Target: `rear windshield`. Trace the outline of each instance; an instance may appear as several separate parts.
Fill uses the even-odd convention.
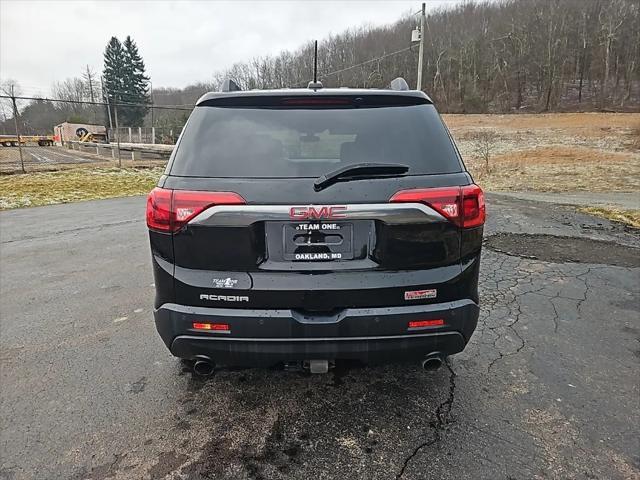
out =
[[[461,171],[461,165],[454,147],[433,105],[432,104],[355,108],[282,108],[199,106],[195,108],[183,133],[171,166],[170,174],[178,176],[262,178],[301,177],[316,177],[342,167],[363,162],[403,164],[409,167],[408,175],[455,173]]]

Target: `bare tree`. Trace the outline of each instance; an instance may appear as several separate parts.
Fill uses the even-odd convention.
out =
[[[475,154],[483,161],[485,173],[491,173],[491,167],[490,162],[497,136],[492,130],[483,130],[482,131],[476,132],[473,137]]]
[[[100,81],[97,73],[88,65],[82,75],[84,83],[85,89],[85,97],[93,102],[97,99],[101,97],[100,88]]]

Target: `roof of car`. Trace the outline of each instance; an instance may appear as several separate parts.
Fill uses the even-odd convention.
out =
[[[316,96],[367,95],[367,96],[374,95],[397,96],[423,98],[432,104],[432,100],[424,92],[416,90],[369,89],[359,88],[321,88],[317,89],[305,88],[297,88],[293,89],[283,89],[255,90],[220,92],[208,92],[201,96],[196,103],[198,105],[209,100],[223,98],[263,96]]]

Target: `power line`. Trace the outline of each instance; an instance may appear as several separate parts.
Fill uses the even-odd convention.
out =
[[[388,57],[411,50],[412,46],[410,46],[403,49],[383,55],[377,58],[371,59],[361,63],[339,70],[328,73],[322,76],[325,77],[333,75],[347,71],[351,69],[359,67],[367,64],[376,62]]]
[[[373,58],[355,65],[350,66],[342,69],[327,73],[322,75],[321,79],[334,75],[353,69],[359,67],[372,63],[377,62],[386,58],[411,50],[413,48],[410,46],[399,50],[385,54],[379,57]],[[294,85],[294,87],[303,86],[305,85],[301,83]]]
[[[399,50],[382,55],[348,67],[330,72],[322,75],[322,78],[324,78],[341,73],[372,63],[380,61],[386,58],[412,50],[411,46]],[[132,107],[140,107],[160,109],[184,110],[189,111],[196,106],[192,104],[174,105],[164,105],[160,106],[151,104],[123,103],[109,103],[113,106]],[[15,99],[71,103],[77,104],[100,105],[107,105],[107,102],[96,102],[86,101],[68,100],[52,99],[44,97],[38,97],[16,96]],[[134,94],[126,92],[113,92],[129,96]],[[1,94],[0,98],[13,98]],[[304,86],[304,84],[300,83],[293,87]],[[113,91],[108,91],[110,95]]]
[[[129,101],[134,104],[139,97],[136,93],[104,89],[108,91],[110,99],[114,99],[119,97],[120,100]],[[43,89],[27,87],[26,90],[21,83],[20,88],[22,96],[27,97],[44,98],[45,94],[43,93]],[[175,95],[177,94],[173,92],[154,91],[152,96],[150,92],[148,95],[151,100],[156,97],[160,97],[170,95]],[[180,106],[189,106],[192,104],[184,104]],[[102,97],[105,96],[104,92],[100,92]],[[149,102],[149,106],[152,103],[155,105],[155,102]],[[177,95],[183,95],[179,91]],[[205,91],[201,92],[205,94]]]
[[[9,99],[15,98],[17,100],[26,100],[37,101],[54,102],[78,104],[97,105],[101,105],[105,106],[109,104],[105,102],[97,102],[73,100],[54,99],[43,97],[38,97],[16,96],[14,97],[6,95],[0,95],[0,98]],[[181,110],[189,111],[196,106],[192,104],[176,105],[166,105],[158,106],[150,104],[128,103],[117,102],[117,103],[110,102],[109,105],[114,106],[127,107],[140,107],[160,109]]]
[[[56,87],[55,84],[49,87],[37,86],[30,84],[23,84],[22,82],[18,82],[17,86],[23,94],[25,90],[29,92],[34,92],[38,93],[40,92],[49,91]],[[153,92],[153,96],[168,95],[176,95],[182,94],[182,89],[175,87],[157,87]],[[117,90],[108,90],[111,92],[128,95],[131,93]],[[210,88],[215,88],[212,84]],[[164,89],[168,89],[169,91],[163,91]],[[206,91],[210,91],[210,89],[205,89]],[[176,91],[170,91],[170,90],[174,89]]]
[[[25,90],[29,92],[36,92],[34,93],[25,94],[25,96],[36,96],[40,94],[45,91],[51,91],[55,90],[60,87],[64,87],[64,82],[55,82],[49,87],[37,86],[30,84],[24,84],[18,81],[17,86],[24,94]],[[110,93],[118,94],[122,96],[137,96],[137,94],[130,92],[118,90],[109,89]],[[82,84],[85,87],[89,84],[83,80],[78,79]]]
[[[25,97],[44,98],[47,96],[40,91],[42,90],[29,88],[23,89],[21,85],[20,91],[21,95]],[[109,94],[110,98],[114,98],[117,96],[119,97],[138,98],[138,96],[132,93],[124,92],[118,92],[117,91],[118,95],[111,95],[111,91],[109,91],[110,95]],[[78,94],[73,96],[80,97],[83,95]]]

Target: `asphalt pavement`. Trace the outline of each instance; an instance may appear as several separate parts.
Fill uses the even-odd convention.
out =
[[[424,372],[415,364],[367,368],[343,365],[325,375],[255,369],[221,370],[208,380],[196,378],[168,353],[155,331],[151,311],[154,291],[144,219],[144,198],[137,197],[24,209],[0,213],[0,479],[360,479],[640,479],[639,409],[640,313],[640,235],[623,227],[555,204],[488,195],[489,214],[481,276],[481,317],[477,330],[466,350],[437,372]]]
[[[22,148],[23,161],[27,169],[35,167],[52,166],[63,164],[81,164],[104,161],[109,158],[107,158],[85,153],[54,146],[50,147],[43,147],[31,145]],[[10,172],[13,171],[19,171],[21,162],[19,149],[14,147],[0,147],[0,171]]]

